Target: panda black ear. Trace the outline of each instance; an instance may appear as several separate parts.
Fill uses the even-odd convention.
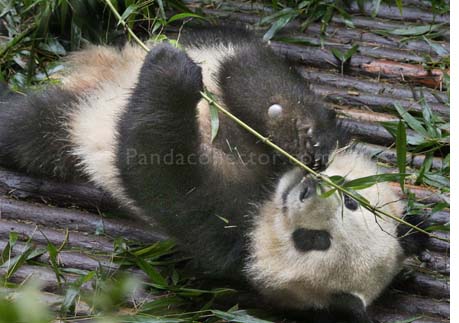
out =
[[[425,248],[429,237],[425,234],[415,230],[404,224],[399,224],[397,228],[397,235],[406,256],[416,255],[421,253]],[[422,229],[425,229],[428,225],[424,216],[420,215],[407,215],[404,219],[405,221]]]

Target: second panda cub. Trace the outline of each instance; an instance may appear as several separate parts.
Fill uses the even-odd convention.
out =
[[[408,255],[404,240],[396,237],[403,229],[390,219],[378,219],[347,196],[342,200],[336,195],[326,199],[316,195],[316,180],[288,164],[273,150],[225,118],[221,118],[217,137],[212,142],[209,105],[199,95],[204,86],[216,95],[227,109],[289,152],[329,176],[340,175],[347,180],[377,174],[377,169],[371,161],[357,152],[338,152],[330,159],[332,152],[342,144],[342,137],[334,115],[310,90],[290,64],[277,56],[254,36],[245,30],[221,28],[191,34],[181,39],[185,51],[163,44],[155,45],[147,55],[141,48],[129,46],[120,51],[106,47],[96,47],[74,54],[68,61],[72,71],[64,78],[61,86],[23,97],[16,95],[6,97],[0,105],[0,162],[33,174],[67,180],[89,180],[104,189],[145,219],[158,225],[192,255],[198,269],[209,276],[248,283],[269,302],[283,308],[300,310],[315,309],[318,323],[341,318],[360,323],[370,322],[365,310],[400,270],[403,261]],[[400,216],[404,208],[387,184],[381,183],[361,192],[374,205],[380,205],[388,212]]]

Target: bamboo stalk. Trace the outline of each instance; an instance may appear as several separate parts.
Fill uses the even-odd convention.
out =
[[[339,88],[348,88],[360,92],[362,92],[374,95],[385,95],[397,99],[407,99],[416,97],[417,98],[421,98],[422,93],[427,103],[437,103],[444,104],[449,101],[446,93],[426,88],[419,88],[409,87],[399,84],[391,83],[386,80],[381,80],[377,81],[370,77],[358,76],[342,75],[304,66],[299,66],[298,70],[304,78],[313,84],[322,84]]]
[[[314,93],[325,97],[325,100],[340,105],[347,105],[365,108],[371,108],[372,111],[381,112],[391,112],[398,116],[398,113],[394,107],[394,103],[397,103],[406,110],[411,112],[422,113],[423,109],[422,105],[412,100],[390,97],[392,96],[377,95],[361,92],[350,91],[346,89],[336,88],[327,85],[313,84],[311,87]],[[442,104],[434,103],[430,103],[429,105],[433,112],[446,119],[449,119],[449,108]]]
[[[114,237],[123,237],[148,243],[167,239],[164,235],[148,230],[149,226],[145,226],[140,223],[120,218],[110,218],[90,213],[67,209],[58,208],[37,204],[33,204],[0,197],[0,209],[1,219],[8,220],[30,221],[36,224],[46,226],[52,223],[55,228],[66,229],[77,231],[94,232],[99,229],[105,234]]]
[[[36,178],[25,175],[21,173],[0,168],[0,194],[6,194],[21,199],[26,199],[36,201],[45,202],[49,201],[60,206],[70,207],[76,205],[90,210],[99,211],[109,210],[123,212],[120,206],[110,195],[95,187],[86,183],[66,183],[58,182],[48,179]]]
[[[433,69],[429,72],[421,65],[408,64],[384,59],[377,59],[358,54],[354,54],[349,62],[347,68],[350,73],[357,75],[365,74],[377,77],[392,78],[424,85],[433,88],[437,89],[442,87],[444,72],[439,69]],[[270,46],[281,55],[289,59],[306,65],[329,69],[331,68],[338,69],[339,63],[330,50],[317,47],[303,46],[272,41]]]

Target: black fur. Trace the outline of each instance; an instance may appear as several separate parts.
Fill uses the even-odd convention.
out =
[[[75,168],[77,161],[70,153],[71,145],[65,123],[68,111],[77,100],[77,95],[58,88],[54,88],[42,93],[32,93],[26,96],[11,93],[4,95],[0,102],[0,164],[17,168],[38,176],[50,176],[64,181],[81,177]]]
[[[326,167],[330,151],[339,146],[347,144],[348,138],[337,123],[334,111],[325,105],[323,101],[310,90],[310,86],[301,76],[293,65],[273,52],[271,48],[248,30],[240,27],[223,26],[210,29],[200,29],[196,32],[185,33],[182,41],[186,47],[205,48],[214,44],[231,45],[239,49],[235,56],[223,62],[217,80],[220,86],[224,103],[230,108],[232,113],[241,118],[248,124],[286,150],[298,157],[309,166],[319,169]],[[219,147],[229,154],[225,138],[231,138],[231,144],[238,147],[249,147],[254,150],[254,143],[262,144],[250,134],[234,126],[233,122],[229,120],[230,126],[226,126],[224,119],[220,137],[222,141]],[[267,113],[268,107],[276,103],[282,105],[284,109],[282,117],[275,120],[270,119]],[[274,153],[276,160],[285,162],[284,157]],[[312,135],[306,134],[310,128],[314,129]],[[320,143],[320,147],[314,147],[315,143]],[[251,141],[251,145],[246,144]]]
[[[334,314],[337,319],[337,322],[343,321],[357,323],[370,323],[372,322],[368,316],[364,305],[361,299],[351,294],[347,293],[338,293],[333,295],[332,294],[329,310]]]
[[[408,226],[400,223],[397,227],[397,235],[406,256],[417,255],[424,250],[428,239],[427,235],[418,231],[416,231]],[[404,217],[405,221],[422,229],[424,229],[429,225],[426,221],[425,216],[419,215],[408,215]]]

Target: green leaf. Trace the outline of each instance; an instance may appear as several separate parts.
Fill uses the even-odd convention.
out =
[[[71,284],[70,285],[65,291],[64,299],[63,300],[61,304],[61,310],[60,308],[61,313],[67,313],[71,307],[75,304],[75,300],[78,296],[80,293],[81,287],[86,283],[93,279],[96,273],[95,271],[91,271],[85,275],[81,276]]]
[[[367,188],[381,182],[394,181],[400,181],[400,178],[404,178],[410,174],[393,174],[389,173],[387,174],[380,174],[364,177],[349,181],[345,183],[344,183],[343,187],[352,189],[353,190],[359,190]]]
[[[277,32],[284,27],[292,20],[298,16],[298,12],[292,11],[282,16],[272,24],[271,28],[267,31],[263,37],[263,41],[268,41],[272,39]]]
[[[348,49],[344,55],[344,60],[347,61],[356,53],[359,48],[359,46],[360,45],[357,44],[353,45],[349,50]]]
[[[401,16],[403,16],[403,0],[396,0],[396,4],[399,10]]]
[[[446,232],[450,232],[450,224],[448,223],[445,224],[435,225],[425,228],[425,230],[429,232],[436,231]]]
[[[122,21],[126,21],[126,20],[131,14],[135,13],[138,8],[139,7],[135,4],[130,4],[125,10],[121,16],[121,20],[118,20],[118,26],[121,22]]]
[[[186,18],[190,18],[205,19],[203,16],[193,13],[189,13],[185,12],[186,13],[180,13],[173,16],[168,20],[168,24],[178,20],[181,20]]]
[[[26,262],[29,256],[32,252],[34,247],[28,246],[22,252],[21,254],[14,257],[10,259],[1,265],[0,268],[7,268],[5,276],[6,279],[8,279]]]
[[[161,297],[153,301],[142,304],[140,310],[141,312],[146,313],[154,314],[155,313],[160,314],[164,314],[164,311],[172,307],[175,307],[188,304],[185,299],[172,294],[164,297]]]
[[[1,254],[0,259],[0,265],[2,265],[10,259],[11,257],[12,252],[13,248],[17,241],[18,237],[18,233],[16,232],[10,232],[9,235],[9,239]]]
[[[332,189],[320,194],[319,196],[322,198],[327,198],[334,194],[337,190],[338,189],[334,188]]]
[[[378,33],[387,34],[401,36],[419,36],[425,34],[429,32],[438,31],[442,25],[440,24],[436,24],[438,25],[429,25],[411,26],[407,26],[403,28],[399,28],[390,30],[373,30]]]
[[[345,178],[343,176],[337,175],[333,175],[335,176],[331,176],[330,175],[329,180],[338,185],[342,185],[345,181]]]
[[[268,321],[260,319],[248,314],[245,310],[240,310],[232,312],[225,312],[217,310],[211,310],[212,313],[218,317],[222,319],[226,320],[230,322],[243,323],[273,323],[270,321]]]
[[[425,173],[429,171],[430,171],[433,161],[433,152],[429,152],[426,156],[421,167],[415,183],[415,184],[419,184],[418,185],[422,183],[424,176]]]
[[[376,17],[379,11],[380,6],[381,2],[381,0],[373,0],[373,9],[371,15],[372,17]]]
[[[49,239],[47,245],[47,250],[49,255],[49,259],[51,264],[51,268],[52,268],[56,276],[56,279],[60,287],[62,274],[60,271],[57,258],[58,256],[58,251],[56,247],[51,243],[50,244]]]
[[[158,4],[161,16],[162,19],[166,20],[167,18],[165,13],[164,4],[162,0],[156,0],[156,1]]]
[[[219,118],[217,106],[216,108],[214,104],[210,104],[209,107],[210,111],[211,133],[211,142],[213,142],[217,135],[219,130]]]
[[[57,56],[63,56],[67,53],[65,49],[62,45],[57,39],[51,38],[45,43],[40,43],[38,47],[49,52]]]
[[[394,106],[400,115],[406,122],[409,126],[409,127],[415,131],[419,134],[425,137],[428,137],[428,134],[426,130],[423,126],[422,123],[415,118],[402,107],[399,103],[395,103]]]
[[[398,165],[399,173],[403,175],[406,171],[406,164],[407,144],[407,140],[405,124],[401,121],[399,121],[396,139],[397,167]],[[400,184],[402,191],[404,191],[405,183],[405,179],[404,177],[400,177]]]
[[[148,276],[153,284],[157,285],[164,288],[168,286],[168,284],[166,280],[156,269],[143,259],[139,257],[136,261],[136,262],[140,269],[142,269]]]
[[[423,40],[431,46],[437,54],[441,56],[445,56],[449,55],[449,51],[445,48],[443,47],[441,43],[437,43],[433,41],[428,39],[426,36],[422,36]]]
[[[345,57],[343,53],[339,50],[335,48],[331,48],[331,50],[333,54],[339,61],[343,63],[345,61]]]
[[[337,9],[343,19],[343,21],[347,27],[354,28],[355,28],[355,26],[352,20],[352,16],[348,13],[342,8],[338,5],[333,6]]]

